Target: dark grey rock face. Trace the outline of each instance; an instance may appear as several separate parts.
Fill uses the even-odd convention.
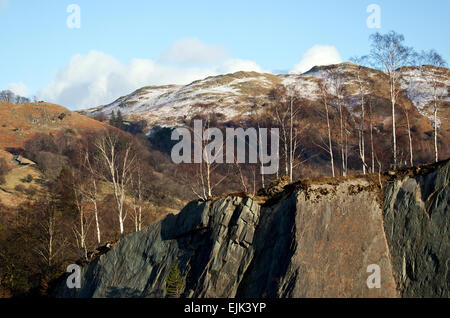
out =
[[[66,288],[64,281],[57,289],[56,294],[59,297],[165,297],[165,279],[172,266],[178,264],[185,281],[184,297],[233,297],[253,255],[252,245],[256,226],[261,208],[249,198],[230,197],[212,202],[191,202],[176,216],[171,215],[141,232],[128,236],[113,249],[106,254],[102,255],[82,270],[82,288],[78,290]]]
[[[166,277],[173,266],[178,263],[184,282],[183,297],[449,297],[449,226],[448,203],[449,161],[422,175],[401,178],[389,183],[381,196],[378,184],[364,177],[328,182],[316,182],[305,187],[292,188],[261,206],[250,198],[228,197],[213,201],[189,203],[178,215],[172,215],[140,232],[127,236],[117,246],[82,269],[81,289],[67,289],[64,278],[54,292],[55,297],[166,297]],[[370,264],[378,264],[381,270],[381,288],[369,289],[366,283],[368,277],[367,268]]]
[[[274,205],[269,207],[264,207],[261,212],[260,222],[255,237],[253,248],[255,252],[255,256],[238,290],[237,297],[268,297],[272,298],[280,296],[280,286],[282,279],[288,276],[289,266],[293,255],[295,251],[295,222],[297,195],[293,193]]]
[[[395,181],[388,186],[385,192],[384,209],[385,229],[389,244],[395,276],[403,297],[449,297],[450,283],[449,271],[450,263],[450,246],[449,242],[450,232],[449,211],[450,195],[449,191],[450,167],[448,162],[443,167],[427,174]]]

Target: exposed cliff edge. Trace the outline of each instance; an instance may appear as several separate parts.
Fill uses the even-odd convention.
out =
[[[82,268],[81,289],[68,289],[63,278],[54,291],[56,297],[166,297],[166,276],[174,265],[178,264],[185,282],[182,297],[449,297],[449,268],[450,258],[449,229],[449,178],[450,160],[441,163],[383,176],[381,191],[378,178],[367,176],[306,181],[286,186],[284,191],[261,205],[248,197],[230,196],[211,201],[190,203],[177,215],[171,215],[140,232],[127,236],[114,248]],[[369,289],[366,283],[369,274],[366,268],[371,264],[378,264],[381,270],[381,288]]]

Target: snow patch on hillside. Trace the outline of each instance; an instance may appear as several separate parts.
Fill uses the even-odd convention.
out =
[[[329,67],[316,67],[304,74],[284,74],[277,77],[273,75],[250,72],[239,72],[227,75],[213,76],[184,85],[151,86],[140,89],[126,96],[121,97],[111,104],[87,110],[88,115],[103,112],[108,115],[119,110],[126,116],[135,116],[145,119],[150,125],[175,125],[198,114],[217,113],[223,114],[226,119],[240,118],[251,115],[251,107],[256,103],[265,103],[267,99],[267,93],[278,84],[282,84],[293,90],[298,97],[312,101],[320,102],[321,98],[319,83],[325,81],[328,91],[330,104],[336,104],[333,81],[330,77]],[[425,80],[417,68],[403,69],[403,79],[401,84],[408,97],[423,116],[431,118],[430,106],[433,100],[433,88],[431,82]],[[356,116],[359,116],[359,108],[361,101],[359,94],[356,72],[358,66],[349,63],[332,66],[341,76],[345,89],[344,106]],[[447,70],[431,69],[429,75],[438,75],[438,82],[445,87],[439,88],[438,94],[444,101],[449,101],[448,87],[450,87],[450,81]],[[362,79],[371,79],[375,82],[386,80],[381,72],[374,69],[363,68],[361,73]]]
[[[434,73],[431,73],[428,69],[423,73],[418,69],[407,69],[402,72],[401,86],[406,92],[407,96],[422,115],[428,118],[432,121],[434,121],[434,117],[433,113],[434,107],[434,93],[440,101],[450,101],[449,93],[450,79],[444,76],[438,76]],[[438,85],[435,91],[432,79],[434,75],[436,76]]]
[[[283,81],[283,85],[289,88],[293,88],[296,93],[301,98],[317,100],[320,98],[320,92],[318,83],[316,81],[312,81],[310,77],[302,75],[286,75]]]
[[[147,87],[136,91],[129,95],[120,98],[108,105],[98,107],[89,111],[92,114],[103,112],[107,115],[120,110],[123,115],[136,115],[141,116],[154,123],[163,122],[170,123],[174,122],[178,118],[185,118],[204,111],[205,106],[210,111],[221,113],[228,118],[235,117],[242,113],[237,110],[234,105],[250,105],[251,103],[240,103],[238,99],[246,96],[241,90],[240,86],[247,83],[268,89],[273,88],[273,83],[263,75],[258,75],[234,79],[227,82],[226,81],[220,82],[218,77],[211,77],[182,86]]]

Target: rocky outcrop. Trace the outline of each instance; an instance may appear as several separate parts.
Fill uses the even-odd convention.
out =
[[[306,181],[284,187],[284,191],[262,203],[247,197],[231,196],[205,202],[191,202],[178,215],[170,215],[163,220],[148,227],[144,231],[127,236],[117,246],[82,268],[81,289],[68,289],[64,277],[54,292],[56,297],[166,297],[166,278],[171,268],[178,264],[184,282],[183,297],[449,297],[448,269],[450,256],[449,243],[448,185],[450,161],[419,171],[413,170],[383,177],[383,190],[378,179],[370,176]],[[380,268],[381,288],[368,288],[367,281],[369,276],[368,265],[377,264]]]
[[[449,269],[450,265],[450,227],[449,217],[450,189],[449,185],[450,175],[450,165],[448,161],[438,169],[427,169],[423,172],[419,171],[415,177],[407,177],[391,181],[388,185],[385,192],[384,209],[385,231],[390,249],[394,276],[402,295],[406,297],[450,297],[450,283]]]

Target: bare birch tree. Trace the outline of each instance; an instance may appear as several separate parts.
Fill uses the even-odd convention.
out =
[[[367,62],[368,56],[363,56],[361,57],[354,57],[350,59],[356,64],[356,79],[358,87],[358,92],[360,100],[361,110],[360,121],[361,119],[360,128],[358,133],[359,145],[359,155],[361,159],[362,164],[362,168],[363,174],[366,174],[366,170],[369,166],[366,164],[365,149],[365,128],[366,102],[365,98],[370,92],[367,82],[363,80],[362,76],[363,74],[364,66]]]
[[[296,125],[297,117],[300,111],[300,106],[296,88],[293,84],[289,86],[279,86],[270,93],[271,99],[275,101],[273,111],[278,125],[281,131],[281,135],[283,147],[283,154],[285,166],[285,174],[292,182],[293,176],[293,171],[295,164],[297,150],[299,143],[299,130],[295,127]]]
[[[284,106],[286,106],[286,87],[282,85],[279,85],[269,93],[269,98],[273,101],[273,105],[272,110],[278,126],[281,131],[282,150],[284,161],[284,175],[288,177],[289,171],[288,146],[289,143],[287,117],[288,119],[288,108]]]
[[[401,105],[401,108],[405,116],[406,124],[406,128],[408,137],[409,151],[409,163],[411,167],[414,166],[413,155],[413,149],[412,140],[411,127],[409,118],[409,114],[408,110],[405,105]]]
[[[400,89],[399,85],[400,69],[401,68],[410,64],[411,59],[413,56],[413,52],[412,48],[408,47],[403,44],[404,40],[404,36],[393,31],[386,34],[375,33],[370,36],[371,44],[371,53],[370,55],[374,64],[385,72],[389,78],[389,86],[391,103],[392,121],[392,146],[393,168],[397,169],[397,147],[396,130],[395,107]]]
[[[287,90],[289,102],[289,178],[292,183],[293,179],[293,169],[295,165],[297,148],[298,148],[299,136],[299,130],[295,126],[296,120],[299,113],[300,109],[299,101],[296,95],[297,94],[295,85],[290,85],[292,86],[288,86]]]
[[[326,117],[327,129],[328,141],[327,146],[323,149],[329,153],[330,157],[330,162],[331,166],[332,176],[335,177],[334,158],[333,153],[332,140],[330,122],[329,113],[328,92],[328,86],[326,82],[322,80],[319,84],[319,89],[323,105],[324,105]]]
[[[96,229],[97,243],[99,247],[101,244],[101,232],[99,219],[98,198],[100,191],[98,184],[99,173],[94,165],[94,160],[88,149],[84,147],[82,157],[83,163],[82,163],[84,167],[87,172],[87,181],[88,185],[84,189],[84,194],[92,204],[93,208]]]
[[[124,235],[124,222],[126,218],[126,214],[124,210],[124,204],[126,196],[127,188],[131,180],[134,165],[136,161],[136,156],[133,145],[129,140],[124,140],[124,138],[120,136],[118,132],[111,131],[107,131],[104,135],[98,138],[93,144],[99,153],[97,158],[100,165],[102,165],[106,172],[104,176],[105,181],[111,182],[113,189],[116,206],[116,211],[119,223],[120,234]]]
[[[419,57],[420,64],[419,69],[421,72],[421,74],[429,84],[431,84],[432,89],[433,105],[433,114],[434,120],[433,124],[434,128],[433,134],[434,148],[434,152],[435,162],[439,162],[438,139],[437,135],[439,123],[438,112],[439,106],[443,98],[448,95],[448,89],[438,81],[437,76],[431,70],[427,71],[427,64],[436,67],[446,67],[447,65],[446,61],[434,50],[431,50],[427,52],[422,52]]]
[[[191,180],[190,184],[192,192],[201,200],[207,200],[213,196],[214,190],[219,185],[228,177],[227,174],[219,176],[216,172],[223,158],[219,157],[223,150],[225,145],[222,139],[219,146],[214,148],[214,153],[210,153],[207,149],[208,142],[214,135],[211,131],[211,119],[209,113],[206,121],[202,122],[202,126],[199,132],[191,127],[188,127],[194,135],[194,139],[201,141],[201,154],[202,160],[198,163],[193,163],[196,167],[196,174],[195,183]]]
[[[133,218],[136,232],[141,231],[143,222],[142,219],[142,214],[144,202],[143,195],[144,195],[143,172],[143,167],[138,163],[134,173],[132,176],[131,185],[132,190],[133,206]]]
[[[88,228],[86,220],[85,211],[85,207],[84,196],[83,191],[79,185],[74,183],[73,189],[74,197],[74,201],[76,209],[78,213],[79,219],[79,229],[76,225],[73,230],[75,234],[77,244],[82,253],[82,257],[87,261],[87,248],[86,241],[88,232]],[[73,175],[73,179],[75,180],[75,176]]]
[[[373,129],[373,115],[372,100],[369,95],[368,101],[369,111],[369,134],[370,138],[371,154],[371,173],[375,173],[375,155],[374,148]]]
[[[330,87],[332,92],[336,99],[337,103],[337,107],[339,120],[339,143],[340,147],[341,163],[342,175],[346,177],[347,171],[346,167],[345,150],[345,144],[344,139],[345,127],[344,112],[343,108],[344,100],[344,77],[337,68],[331,68],[327,70],[327,75],[330,82]]]
[[[60,256],[66,246],[66,239],[63,239],[59,230],[58,229],[58,212],[52,198],[48,197],[45,202],[43,201],[40,202],[39,217],[38,225],[40,228],[40,237],[38,241],[40,243],[33,249],[40,257],[45,265],[50,269],[57,263],[58,256]]]
[[[257,107],[256,108],[257,103],[256,99],[253,100],[255,107],[255,108],[253,112],[255,121],[256,121],[258,130],[258,144],[260,148],[262,144],[262,139],[261,132],[260,127],[261,129],[260,123],[261,119],[261,115]],[[260,151],[260,156],[259,161],[260,159],[259,167],[260,169],[261,185],[263,189],[265,186],[265,179],[264,168],[263,159]],[[241,175],[241,182],[243,181],[242,174]],[[244,185],[244,188],[247,189],[247,185]],[[253,180],[255,185],[256,181],[257,180]],[[240,169],[240,173],[241,173],[241,169],[239,168]],[[247,192],[247,190],[244,191]]]

